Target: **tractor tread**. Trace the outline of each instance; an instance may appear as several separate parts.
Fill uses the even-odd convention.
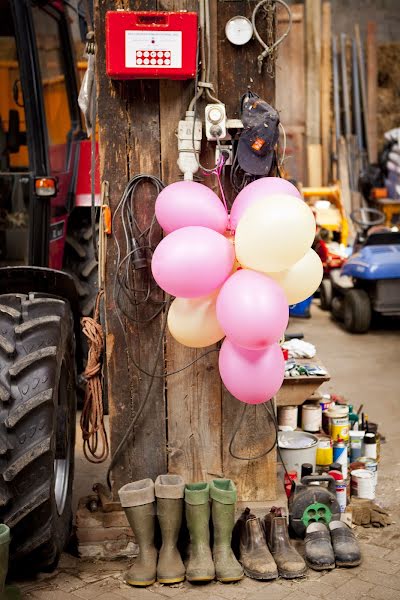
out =
[[[23,417],[31,412],[35,408],[36,408],[44,403],[52,401],[53,395],[53,389],[49,388],[32,397],[24,403],[17,406],[14,410],[10,411],[8,416],[5,422],[5,426],[9,429],[13,428]]]
[[[15,350],[15,345],[8,340],[4,336],[0,335],[0,350],[4,351],[7,355],[12,355]]]
[[[33,446],[26,451],[21,455],[14,461],[9,464],[2,474],[5,481],[12,481],[22,470],[39,457],[50,450],[51,440],[50,435],[43,440]]]
[[[72,313],[68,302],[59,298],[32,293],[25,295],[0,295],[0,360],[2,364],[0,379],[0,520],[11,528],[10,569],[16,573],[22,564],[25,570],[34,572],[56,566],[57,559],[69,538],[72,519],[71,503],[73,470],[73,452],[75,433],[76,378],[74,352],[75,345]],[[57,510],[55,486],[55,459],[64,460],[64,455],[70,464],[65,508],[60,515]],[[71,443],[66,446],[70,452],[63,454],[63,426],[67,432]]]
[[[39,506],[50,499],[50,484],[47,482],[32,493],[28,498],[24,498],[22,502],[7,513],[3,517],[5,523],[9,528],[13,527]]]
[[[43,348],[35,351],[23,357],[15,362],[14,365],[9,368],[9,373],[11,377],[16,377],[23,371],[38,361],[42,360],[49,357],[55,357],[57,354],[57,346],[51,346],[49,347]]]
[[[31,319],[15,327],[15,333],[18,335],[22,335],[38,327],[42,327],[43,325],[52,323],[58,325],[61,317],[56,315],[52,316],[44,317],[39,317]]]

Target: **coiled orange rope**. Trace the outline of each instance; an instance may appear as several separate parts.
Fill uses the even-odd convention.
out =
[[[85,317],[81,319],[82,330],[88,341],[88,357],[84,376],[86,380],[85,398],[80,420],[83,442],[83,451],[86,458],[89,462],[97,464],[104,462],[109,457],[109,447],[108,438],[104,423],[102,379],[102,372],[104,345],[104,335],[100,320],[100,303],[104,291],[100,291],[97,296],[95,308],[93,317]]]

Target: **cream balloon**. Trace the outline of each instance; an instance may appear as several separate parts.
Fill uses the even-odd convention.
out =
[[[219,291],[207,296],[196,298],[176,298],[172,303],[169,310],[167,323],[171,335],[180,343],[186,346],[194,348],[201,348],[209,346],[221,340],[225,335],[218,322],[216,314],[216,301]]]
[[[313,242],[315,235],[316,225],[314,216],[307,204],[292,196],[281,194],[273,194],[255,203],[248,207],[239,221],[236,231],[235,240],[236,257],[241,265],[250,269],[269,273],[282,271],[292,266],[304,256]]]
[[[266,273],[272,278],[283,288],[289,305],[295,304],[308,298],[318,289],[323,277],[323,268],[322,263],[317,253],[311,248],[303,258],[285,271]]]

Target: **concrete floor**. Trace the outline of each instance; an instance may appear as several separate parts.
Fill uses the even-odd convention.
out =
[[[323,311],[313,305],[311,320],[292,320],[289,330],[293,332],[303,332],[306,339],[316,345],[320,357],[330,372],[331,381],[323,386],[325,390],[343,395],[357,407],[362,403],[371,421],[378,422],[380,431],[386,436],[387,443],[381,447],[383,456],[379,471],[378,501],[390,509],[393,521],[390,527],[379,530],[356,528],[363,552],[363,564],[355,569],[339,569],[323,574],[309,570],[304,580],[291,581],[279,580],[267,583],[246,579],[237,584],[226,585],[215,583],[202,587],[195,587],[186,583],[170,587],[157,584],[146,590],[130,588],[123,583],[122,574],[126,567],[125,561],[105,562],[83,561],[64,553],[56,573],[39,575],[35,581],[18,582],[24,599],[75,600],[79,599],[118,600],[125,598],[139,600],[160,600],[173,597],[179,600],[205,600],[211,597],[217,600],[314,600],[321,598],[336,600],[357,599],[395,600],[400,598],[400,508],[398,502],[400,487],[400,431],[399,424],[400,406],[399,362],[400,346],[400,321],[383,321],[365,336],[349,335]],[[78,498],[90,492],[92,483],[104,480],[105,466],[97,466],[86,463],[78,446],[77,453],[74,499],[75,506]]]

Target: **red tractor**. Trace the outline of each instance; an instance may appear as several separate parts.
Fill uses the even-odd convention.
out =
[[[74,462],[77,374],[82,369],[80,316],[90,313],[96,293],[97,267],[94,252],[90,214],[90,144],[83,129],[78,104],[78,80],[72,33],[78,34],[77,17],[62,1],[0,0],[0,352],[0,520],[10,526],[12,535],[10,565],[15,567],[22,562],[32,570],[53,568],[69,537],[72,518],[71,502]]]

